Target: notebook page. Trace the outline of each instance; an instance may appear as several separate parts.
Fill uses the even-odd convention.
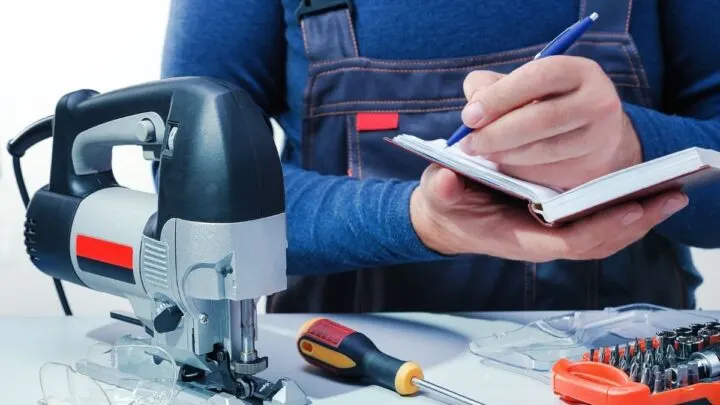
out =
[[[426,141],[411,135],[403,134],[395,137],[394,141],[413,150],[423,153],[443,163],[447,163],[458,171],[471,177],[484,179],[504,188],[511,188],[516,192],[523,194],[531,193],[534,201],[542,203],[555,197],[561,193],[543,186],[521,180],[499,172],[496,164],[481,157],[467,155],[456,145],[446,149],[446,139],[437,139],[430,141]]]

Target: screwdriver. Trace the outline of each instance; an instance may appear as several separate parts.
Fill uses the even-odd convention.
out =
[[[300,329],[297,344],[300,355],[309,363],[343,378],[360,380],[389,389],[403,396],[411,395],[421,391],[440,396],[443,402],[450,404],[475,405],[485,405],[479,402],[447,389],[424,380],[424,374],[420,366],[413,362],[400,360],[381,352],[366,335],[325,318],[316,318],[308,321]]]

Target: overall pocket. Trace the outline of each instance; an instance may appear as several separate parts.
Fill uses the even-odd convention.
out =
[[[347,162],[350,174],[354,177],[366,179],[373,178],[390,178],[402,180],[417,180],[428,165],[428,161],[401,149],[387,142],[386,138],[391,138],[399,134],[409,134],[425,140],[431,140],[441,138],[446,138],[456,129],[460,122],[460,108],[453,106],[411,112],[383,113],[397,115],[397,126],[392,129],[368,129],[358,124],[358,120],[363,120],[365,116],[378,113],[366,112],[347,115]]]

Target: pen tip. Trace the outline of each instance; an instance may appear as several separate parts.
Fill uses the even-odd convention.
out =
[[[593,13],[588,17],[593,21],[597,20],[599,16],[598,13],[595,12]]]

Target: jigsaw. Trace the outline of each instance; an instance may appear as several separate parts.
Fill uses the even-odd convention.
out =
[[[234,404],[259,403],[307,404],[305,393],[291,380],[268,381],[259,376],[268,366],[268,359],[257,352],[257,299],[287,288],[285,199],[282,170],[269,121],[245,91],[231,84],[210,78],[185,77],[154,81],[101,94],[91,90],[79,90],[63,96],[56,105],[55,114],[34,123],[8,144],[21,193],[27,207],[24,236],[27,252],[34,266],[55,279],[65,310],[69,313],[60,280],[129,299],[135,317],[124,319],[142,326],[148,334],[147,343],[168,353],[178,366],[172,404]],[[157,193],[145,193],[118,185],[112,170],[112,149],[120,145],[139,145],[145,158],[159,163]],[[52,159],[49,183],[29,197],[22,178],[20,159],[34,144],[52,137]],[[84,369],[86,373],[107,383],[122,385],[121,379]]]

